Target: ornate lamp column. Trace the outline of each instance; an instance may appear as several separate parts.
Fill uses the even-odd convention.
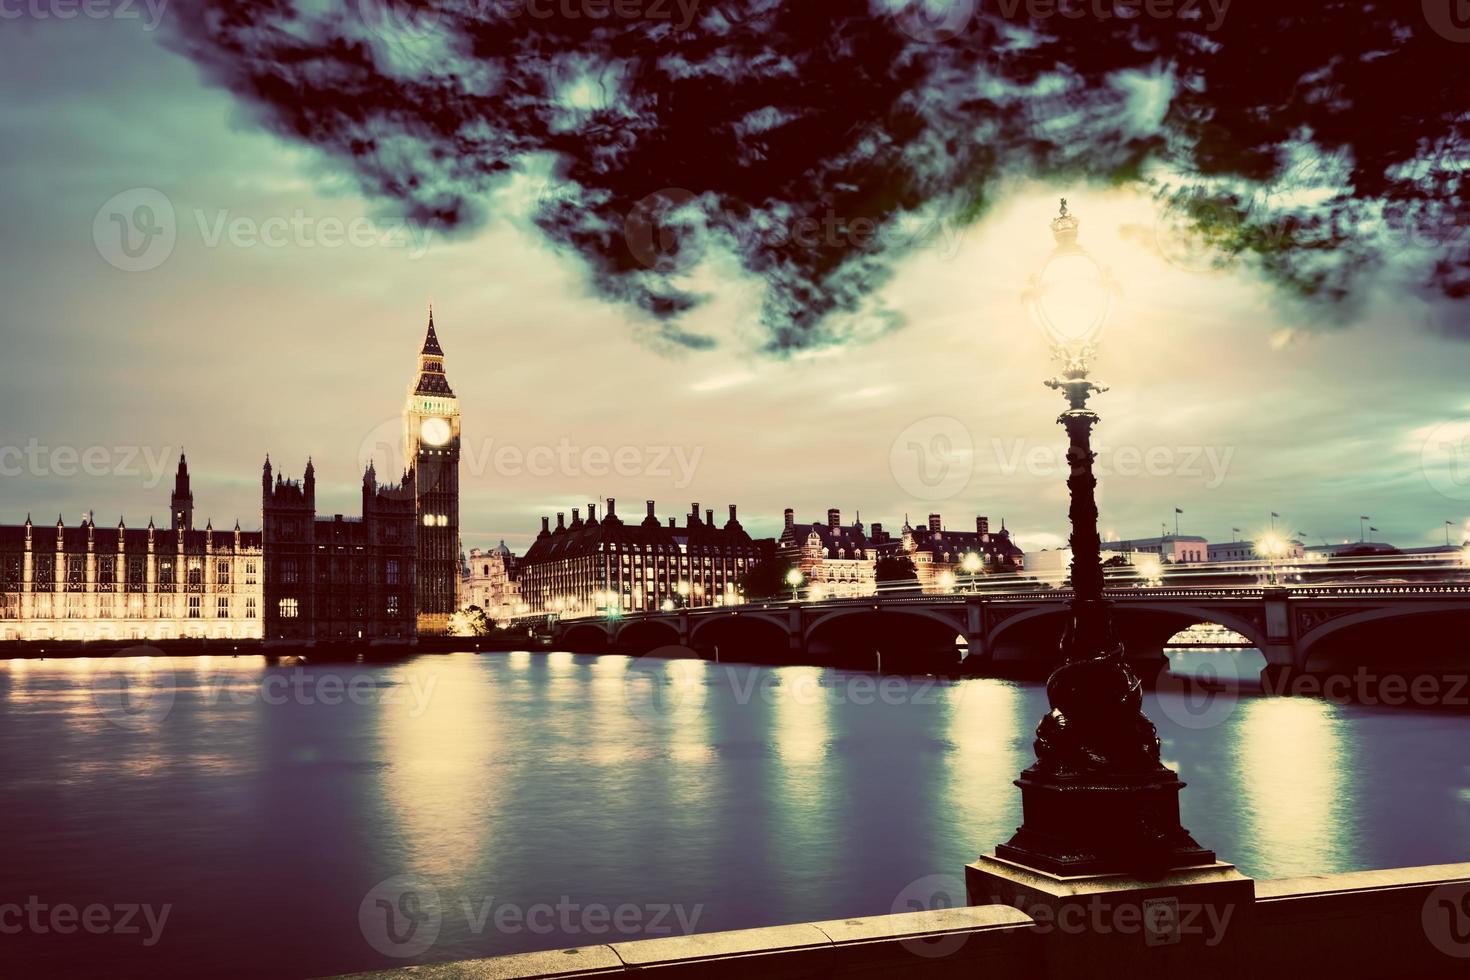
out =
[[[1214,863],[1214,853],[1199,846],[1180,824],[1178,795],[1184,784],[1161,761],[1156,728],[1142,712],[1142,683],[1125,662],[1123,646],[1114,632],[1108,600],[1104,599],[1091,432],[1099,417],[1087,408],[1089,396],[1108,390],[1089,379],[1089,365],[1118,294],[1112,278],[1077,242],[1079,222],[1062,199],[1060,215],[1050,223],[1057,245],[1023,297],[1030,312],[1046,335],[1063,370],[1046,384],[1062,392],[1069,407],[1058,417],[1068,436],[1073,601],[1061,645],[1065,662],[1047,681],[1050,710],[1036,730],[1036,762],[1015,781],[1022,791],[1024,823],[1010,841],[995,850],[998,858],[1054,875],[1149,874]]]

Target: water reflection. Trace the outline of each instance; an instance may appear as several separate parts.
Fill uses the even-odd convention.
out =
[[[1041,715],[1032,716],[1036,706],[1016,683],[995,682],[953,684],[945,690],[943,700],[944,730],[951,747],[945,758],[942,803],[954,821],[972,835],[978,849],[982,841],[1004,841],[1013,832],[1018,810],[1018,800],[1010,782],[1032,761],[1031,734]]]
[[[393,857],[403,861],[394,873],[413,873],[433,879],[453,879],[463,868],[476,866],[491,847],[499,822],[494,818],[503,798],[498,779],[503,770],[492,763],[496,753],[504,750],[504,729],[487,685],[453,682],[463,680],[457,659],[473,659],[472,655],[458,654],[446,659],[425,658],[390,668],[377,688],[383,695],[377,716],[375,752],[389,763],[378,773],[393,832]]]
[[[1357,804],[1351,782],[1355,735],[1342,721],[1339,706],[1305,698],[1258,698],[1242,703],[1237,743],[1240,758],[1236,770],[1244,803],[1238,810],[1253,846],[1253,862],[1271,869],[1272,876],[1282,877],[1349,869],[1352,840],[1351,823]]]
[[[586,944],[588,934],[510,932],[466,922],[461,903],[575,901],[700,904],[702,931],[884,912],[921,875],[952,873],[1011,834],[1020,814],[1013,778],[1032,760],[1031,734],[1047,706],[1041,685],[992,680],[878,680],[859,672],[526,652],[504,655],[428,657],[387,665],[276,665],[253,658],[0,662],[0,804],[7,816],[6,882],[23,891],[110,901],[170,901],[177,907],[168,940],[143,959],[134,946],[106,949],[113,975],[309,976],[402,965],[364,943],[355,915],[366,891],[391,875],[415,874],[434,882],[447,910],[439,940],[421,959],[442,960]],[[1256,878],[1470,859],[1470,798],[1464,752],[1470,717],[1329,705],[1308,699],[1239,698],[1206,715],[1176,692],[1151,695],[1149,712],[1187,783],[1185,823],[1203,843]],[[261,909],[271,909],[270,942],[260,942]],[[332,684],[361,694],[324,703]]]

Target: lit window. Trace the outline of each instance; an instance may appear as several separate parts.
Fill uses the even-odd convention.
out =
[[[279,613],[281,618],[297,618],[299,614],[299,604],[297,598],[281,598],[278,605]]]
[[[199,595],[190,595],[188,605],[188,618],[195,619],[199,619],[201,614],[200,599]]]
[[[229,600],[225,597],[219,597],[217,600],[217,618],[229,618]]]
[[[429,527],[434,526],[435,522],[434,515],[428,514],[424,514],[424,526]]]

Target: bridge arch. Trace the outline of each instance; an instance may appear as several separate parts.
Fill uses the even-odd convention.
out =
[[[1337,672],[1367,665],[1381,673],[1464,669],[1470,665],[1470,650],[1453,639],[1470,635],[1470,610],[1461,604],[1438,603],[1419,605],[1408,607],[1380,607],[1341,613],[1299,635],[1296,650],[1296,665],[1309,672]]]
[[[825,613],[810,623],[803,632],[809,661],[825,665],[872,670],[881,662],[883,671],[915,673],[947,672],[959,667],[961,652],[958,643],[967,640],[961,616],[909,606],[873,608],[869,606],[856,606]]]
[[[605,626],[596,622],[572,624],[566,627],[559,637],[559,646],[572,652],[590,653],[601,652],[607,648],[609,641],[609,633]]]
[[[641,654],[660,647],[680,645],[682,637],[676,623],[668,620],[646,619],[625,623],[614,638],[619,649],[630,653]]]
[[[1243,615],[1231,610],[1202,606],[1124,601],[1113,604],[1113,621],[1129,659],[1137,661],[1161,660],[1164,647],[1175,634],[1192,626],[1205,623],[1218,625],[1240,634],[1263,652],[1266,648],[1266,639],[1261,628]],[[992,657],[998,662],[1054,662],[1060,659],[1060,642],[1071,608],[1063,601],[1033,607],[1005,618],[988,632],[987,643]]]
[[[756,613],[729,613],[700,617],[690,628],[689,645],[705,657],[738,660],[760,663],[790,663],[790,631],[781,620]]]

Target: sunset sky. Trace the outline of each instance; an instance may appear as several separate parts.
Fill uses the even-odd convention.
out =
[[[1182,508],[1181,529],[1217,540],[1263,528],[1273,510],[1311,542],[1357,539],[1361,514],[1401,547],[1442,543],[1447,519],[1459,543],[1470,516],[1470,345],[1443,332],[1420,292],[1385,277],[1354,322],[1321,322],[1287,304],[1243,265],[1210,272],[1157,221],[1154,203],[1139,191],[1012,180],[998,206],[973,226],[938,221],[880,289],[904,325],[783,356],[766,353],[756,325],[761,283],[713,255],[690,281],[712,297],[680,326],[716,339],[708,351],[670,343],[646,314],[594,292],[582,261],[548,244],[527,216],[555,187],[543,173],[520,172],[487,202],[488,223],[455,237],[405,223],[322,152],[273,136],[144,19],[7,20],[0,28],[4,249],[0,523],[75,521],[91,509],[100,523],[163,521],[178,448],[189,453],[198,519],[258,528],[260,466],[266,454],[289,476],[315,457],[320,512],[356,514],[363,457],[395,438],[430,299],[463,415],[462,523],[465,549],[503,540],[523,551],[543,516],[612,496],[625,517],[655,498],[663,516],[735,503],[752,533],[773,534],[787,505],[814,521],[830,507],[893,527],[938,511],[953,526],[972,527],[976,513],[1005,520],[1024,548],[1055,547],[1066,535],[1060,396],[1041,385],[1053,366],[1018,297],[1052,245],[1048,225],[1063,194],[1082,219],[1082,239],[1119,277],[1126,293],[1106,336],[1096,374],[1113,389],[1099,398],[1103,527],[1121,536],[1152,536]],[[151,268],[129,271],[110,214],[137,215],[140,202],[173,228],[174,247]],[[542,446],[558,460],[538,473],[513,460]],[[378,473],[396,472],[379,448]]]

